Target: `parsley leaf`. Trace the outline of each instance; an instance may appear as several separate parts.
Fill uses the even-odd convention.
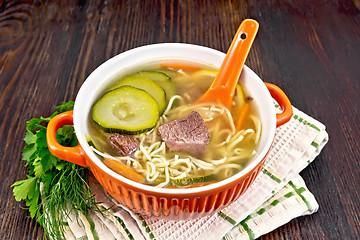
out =
[[[27,131],[25,135],[24,140],[26,143],[27,144],[34,144],[36,142],[36,138],[37,138],[35,134],[30,131]]]
[[[22,151],[22,156],[23,160],[27,161],[28,162],[32,161],[35,157],[36,152],[37,150],[35,145],[33,144],[31,145],[29,145],[25,146],[25,147]]]
[[[28,179],[22,180],[14,183],[11,187],[14,187],[14,195],[16,200],[18,201],[29,198],[30,200],[34,195],[35,187],[38,179],[37,178],[28,176]]]

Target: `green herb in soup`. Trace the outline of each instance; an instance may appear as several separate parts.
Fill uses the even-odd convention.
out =
[[[90,136],[94,151],[104,159],[104,164],[119,174],[138,182],[159,187],[183,188],[198,187],[228,178],[242,170],[256,154],[261,134],[261,123],[255,109],[252,97],[247,95],[246,90],[239,83],[233,100],[232,110],[228,110],[219,104],[193,104],[209,87],[218,72],[205,66],[177,64],[171,64],[144,66],[143,70],[136,71],[129,75],[114,79],[114,83],[109,89],[93,106],[89,124]],[[159,95],[154,94],[153,90],[160,88],[164,93],[164,101],[159,101]],[[139,106],[148,106],[143,108],[139,111]],[[119,170],[125,168],[126,173]],[[111,99],[106,95],[112,94]]]

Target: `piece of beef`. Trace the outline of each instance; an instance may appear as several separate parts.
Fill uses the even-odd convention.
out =
[[[203,154],[206,150],[208,144],[209,138],[209,134],[204,124],[204,121],[198,112],[193,111],[185,117],[165,124],[159,127],[158,130],[160,134],[162,139],[166,144],[171,151],[183,151],[191,153],[197,155]]]
[[[121,156],[127,156],[134,157],[135,152],[139,149],[139,144],[137,140],[133,137],[132,136],[116,133],[112,135],[111,135],[109,139],[109,142],[113,148],[116,155]]]

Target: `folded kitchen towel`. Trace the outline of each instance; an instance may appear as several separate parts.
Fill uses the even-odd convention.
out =
[[[318,209],[318,205],[314,197],[306,187],[304,182],[300,175],[297,175],[277,193],[244,219],[233,227],[223,238],[227,240],[244,239],[254,239],[275,229],[294,218],[304,215],[313,213]]]
[[[79,236],[78,231],[82,232],[81,236],[90,239],[162,239],[166,240],[195,239],[254,239],[273,230],[299,216],[311,214],[317,211],[318,205],[313,195],[309,191],[299,173],[314,160],[328,141],[328,137],[323,124],[295,108],[292,119],[287,123],[277,128],[275,139],[266,159],[263,169],[248,190],[236,201],[221,211],[210,216],[192,220],[178,221],[161,220],[153,217],[142,216],[132,212],[121,206],[113,199],[104,192],[99,184],[90,184],[100,208],[109,209],[105,214],[90,213],[86,218],[80,218],[82,222],[75,226],[72,218],[67,219],[69,226],[67,236],[73,236],[76,240]],[[274,104],[278,111],[280,106]]]

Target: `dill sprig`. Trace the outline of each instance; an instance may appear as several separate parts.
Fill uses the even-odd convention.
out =
[[[31,217],[36,219],[44,228],[45,237],[53,239],[64,239],[64,228],[66,219],[72,210],[77,214],[80,212],[86,214],[91,210],[98,210],[94,196],[90,188],[87,183],[88,179],[89,170],[75,164],[61,160],[51,154],[47,146],[46,137],[46,128],[43,124],[49,122],[52,117],[62,112],[73,110],[74,102],[70,101],[62,104],[56,108],[54,113],[49,118],[34,118],[27,122],[26,131],[24,140],[27,144],[23,150],[22,159],[27,162],[28,172],[27,179],[18,181],[12,185],[15,198],[18,201],[24,200],[29,210]],[[57,133],[57,140],[61,145],[70,147],[78,144],[73,126],[66,125],[59,129]]]
[[[53,239],[58,239],[63,238],[64,226],[65,226],[63,222],[68,216],[68,215],[72,210],[76,214],[80,212],[87,214],[89,210],[98,210],[94,197],[87,183],[88,170],[87,169],[71,163],[66,163],[61,171],[60,171],[53,177],[51,189],[48,194],[42,200],[41,205],[43,209],[42,221],[46,221],[44,225],[46,234],[50,236]]]

